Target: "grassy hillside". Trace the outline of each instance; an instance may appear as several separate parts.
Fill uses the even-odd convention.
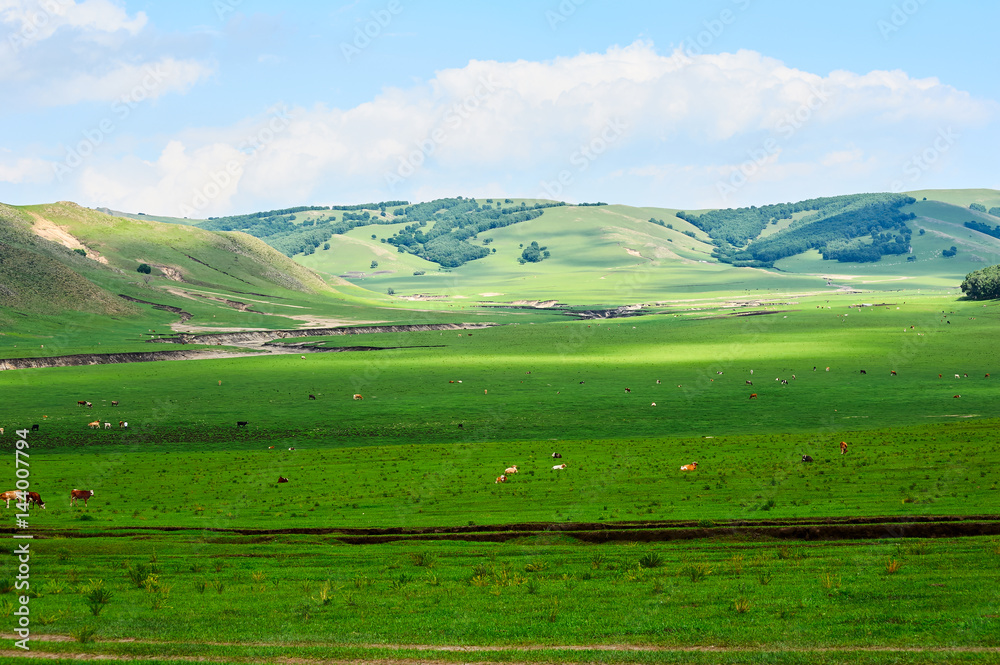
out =
[[[185,320],[187,325],[210,328],[293,328],[305,325],[332,325],[339,321],[392,319],[380,310],[381,302],[368,292],[335,278],[326,279],[280,254],[260,240],[241,233],[214,233],[193,227],[114,217],[67,202],[21,207],[0,206],[0,283],[4,297],[0,301],[0,326],[4,327],[0,350],[7,357],[138,350],[150,331],[170,332],[171,326]],[[152,266],[152,273],[146,277],[135,270],[142,262]],[[185,313],[161,311],[146,302],[174,308]]]

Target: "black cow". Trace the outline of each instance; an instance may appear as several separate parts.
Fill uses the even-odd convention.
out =
[[[309,394],[308,397],[308,399],[312,400],[316,400],[316,399],[315,395]]]
[[[246,427],[248,423],[248,421],[237,421],[237,427]]]
[[[551,455],[552,458],[561,459],[562,457],[563,456],[559,453],[555,452]]]
[[[31,431],[38,431],[39,429],[39,425],[37,424],[33,424],[31,428]]]
[[[867,374],[866,370],[862,369],[860,370],[860,374],[865,375]]]
[[[813,462],[813,458],[811,456],[807,455],[803,455],[802,458],[802,462],[810,463]]]

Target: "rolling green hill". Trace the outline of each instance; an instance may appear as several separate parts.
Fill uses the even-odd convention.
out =
[[[1000,204],[1000,193],[992,190],[929,190],[897,195],[857,195],[741,210],[697,211],[618,205],[574,205],[528,199],[445,199],[413,205],[400,201],[341,206],[308,206],[204,220],[157,219],[150,214],[111,215],[67,203],[0,208],[0,235],[5,259],[0,268],[0,325],[42,334],[44,320],[57,327],[61,312],[75,312],[97,321],[113,316],[151,330],[178,324],[179,311],[185,311],[186,325],[208,329],[291,328],[332,322],[406,320],[416,309],[435,321],[466,308],[553,306],[558,303],[579,308],[832,293],[845,288],[868,290],[924,289],[953,295],[968,272],[1000,262],[1000,239],[964,226],[969,220],[996,227],[1000,218],[968,207],[972,202],[990,211]],[[873,242],[892,249],[878,260],[844,261],[844,251],[864,253]],[[772,267],[744,267],[732,259],[757,251],[751,266],[770,255],[753,248],[778,248]],[[135,271],[143,262],[153,269],[148,278]],[[524,254],[533,242],[541,249],[533,255]],[[172,308],[172,312],[156,310],[147,302]],[[821,251],[841,261],[824,260]]]
[[[362,319],[355,310],[364,310],[369,318],[380,303],[367,292],[336,278],[325,278],[280,254],[260,240],[242,233],[212,232],[188,226],[114,217],[70,203],[60,203],[18,207],[0,206],[0,325],[4,334],[0,341],[7,357],[66,354],[91,349],[98,330],[107,352],[138,349],[143,335],[157,329],[167,333],[173,323],[206,328],[296,328],[309,322]],[[63,344],[44,346],[44,341],[58,335]],[[152,268],[146,276],[136,271],[143,262]]]

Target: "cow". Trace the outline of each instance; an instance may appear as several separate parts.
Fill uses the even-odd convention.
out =
[[[309,394],[308,397],[308,399],[312,400],[316,400],[316,396],[312,394]]]
[[[752,381],[748,380],[746,380],[745,382],[745,386],[746,385],[752,386],[753,385]]]
[[[781,385],[788,385],[788,380],[782,379],[781,381]]]
[[[88,427],[92,429],[99,429],[101,424],[100,421],[94,421],[89,423],[88,422]]]
[[[750,400],[758,398],[758,396],[756,393],[752,393],[749,397]]]
[[[959,374],[955,374],[955,378],[957,379],[961,378]]]
[[[848,444],[844,441],[843,440],[840,444],[841,455],[846,454],[848,446]]]
[[[0,435],[3,435],[4,433],[4,428],[2,427],[0,427]]]
[[[860,374],[865,375],[867,374],[866,370],[862,369],[860,370]]]
[[[110,422],[104,422],[104,430],[111,429],[112,425]]]
[[[961,396],[957,394],[952,397],[954,398],[960,398]]]
[[[554,470],[562,470],[567,468],[567,464],[563,462],[563,464],[556,465],[551,468]]]
[[[631,389],[627,387],[626,386],[625,391],[626,393],[630,393],[631,391]]]
[[[891,376],[897,376],[897,372],[895,370],[891,370]]]
[[[86,507],[88,501],[95,493],[91,490],[85,490],[73,489],[71,492],[71,506],[75,506],[78,500],[84,500],[85,506]]]
[[[248,421],[237,421],[237,424],[236,422],[237,427],[245,427],[248,425]]]
[[[984,378],[989,378],[990,376],[990,374],[988,373],[986,373]],[[0,434],[2,434],[2,429],[0,429]]]
[[[966,373],[964,373],[963,376],[964,378],[968,378],[968,374]]]
[[[305,359],[305,356],[303,355],[302,354],[301,359]]]
[[[518,469],[516,465],[512,465],[512,466],[506,469],[504,473],[507,475],[514,474],[518,473]]]
[[[16,490],[11,490],[0,493],[0,500],[7,502],[5,507],[10,508],[10,501],[14,500],[15,502],[20,501],[22,493]]]
[[[285,483],[289,482],[288,479],[283,477],[279,475],[279,477],[277,481],[277,483]]]
[[[125,421],[119,421],[119,428],[122,429],[127,429],[129,424]]]
[[[813,462],[813,458],[811,456],[807,455],[803,455],[802,458],[801,462],[809,463]]]
[[[80,400],[77,402],[78,406],[84,406],[88,403],[84,400]]]
[[[38,505],[40,508],[45,509],[45,505],[43,500],[41,498],[39,493],[31,491],[27,492],[27,498],[29,505]]]
[[[93,406],[91,402],[87,401],[86,404],[86,405],[88,408],[92,408],[92,406]]]
[[[654,402],[650,404],[652,405],[651,406],[655,407],[656,405],[656,403]]]
[[[360,394],[353,394],[353,399],[357,401],[358,400],[363,400],[363,396]]]
[[[552,453],[551,457],[556,459],[560,459],[563,457],[562,456],[560,453],[556,452],[553,453]]]
[[[501,475],[495,480],[495,484],[498,483],[504,483],[508,480],[507,479],[506,475]]]
[[[661,384],[661,382],[658,378],[658,380],[656,380],[656,384],[659,385]]]
[[[33,424],[31,428],[31,431],[38,431],[39,429],[39,425],[37,424]]]
[[[680,469],[682,471],[693,471],[697,469],[698,464],[694,462],[689,464],[681,466]]]
[[[118,400],[114,400],[111,402],[111,406],[116,407],[119,405],[119,401]]]

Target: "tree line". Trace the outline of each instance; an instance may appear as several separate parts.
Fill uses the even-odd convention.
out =
[[[813,249],[819,250],[824,259],[845,262],[873,262],[885,255],[908,253],[910,247],[911,231],[907,222],[915,218],[915,214],[901,212],[900,207],[916,202],[913,197],[886,193],[849,195],[817,198],[798,202],[713,211],[701,215],[679,212],[677,216],[707,232],[716,246],[713,254],[718,260],[738,266],[772,267],[775,261]],[[782,219],[790,219],[794,213],[807,211],[813,213],[794,221],[787,229],[765,238],[757,239],[766,226]]]

